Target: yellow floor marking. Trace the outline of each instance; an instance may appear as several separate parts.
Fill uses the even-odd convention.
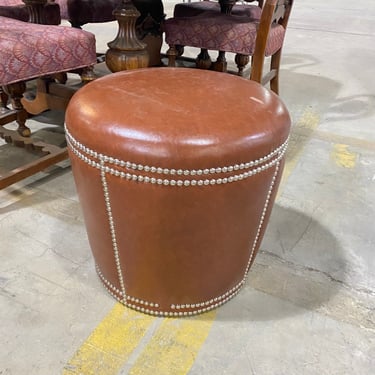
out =
[[[350,147],[359,148],[364,150],[375,151],[375,142],[364,139],[341,135],[332,133],[327,131],[323,131],[316,129],[314,131],[313,138],[319,140],[336,144],[344,144]],[[301,128],[295,130],[298,134],[307,136],[306,131]]]
[[[204,314],[188,318],[183,318],[179,319],[169,318],[164,319],[160,327],[155,333],[144,350],[139,356],[136,362],[129,372],[129,375],[184,375],[188,373],[194,362],[199,350],[205,341],[208,335],[216,315],[216,311],[212,311]]]
[[[156,318],[130,310],[119,303],[118,302],[97,327],[64,368],[63,375],[116,375],[130,355],[137,346],[151,324]]]
[[[357,160],[357,154],[350,151],[348,145],[340,144],[335,144],[332,151],[331,156],[337,165],[342,167],[351,169],[355,167]]]
[[[281,181],[279,190],[279,194],[292,172],[295,168],[307,142],[310,140],[312,135],[319,125],[320,119],[319,115],[311,109],[307,108],[299,119],[296,123],[292,128],[288,147],[286,157],[284,169]],[[303,134],[299,134],[299,130],[303,130]]]

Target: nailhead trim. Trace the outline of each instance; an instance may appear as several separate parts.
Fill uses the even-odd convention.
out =
[[[190,304],[171,304],[171,309],[177,309],[193,308],[202,307],[214,304],[215,303],[220,303],[220,301],[225,299],[227,298],[234,293],[238,292],[241,287],[242,287],[243,283],[243,281],[241,281],[241,282],[224,294],[218,297],[216,297],[210,300],[202,302]]]
[[[229,183],[245,179],[263,171],[271,167],[284,156],[287,146],[289,138],[280,146],[267,155],[255,160],[228,166],[189,170],[164,168],[139,164],[117,159],[97,152],[87,147],[75,139],[69,132],[66,126],[65,128],[68,143],[74,153],[82,160],[93,167],[100,169],[102,165],[94,159],[101,161],[128,169],[140,171],[153,174],[159,174],[183,176],[200,176],[213,174],[228,173],[234,172],[245,169],[250,169],[249,171],[228,177],[213,179],[199,179],[195,180],[185,179],[172,179],[151,177],[132,173],[128,173],[108,166],[104,166],[106,173],[124,178],[128,180],[161,185],[182,186],[196,186],[222,184]],[[262,164],[264,164],[256,168],[252,168]],[[271,162],[265,163],[272,158]],[[84,152],[87,156],[81,153],[80,151]]]
[[[124,297],[124,296],[123,292],[116,287],[105,278],[100,269],[98,265],[96,264],[95,266],[97,273],[99,277],[106,286],[107,287],[111,289],[114,292]]]
[[[263,165],[243,173],[234,175],[228,177],[215,179],[183,180],[155,179],[157,178],[140,175],[128,173],[106,166],[105,166],[104,156],[100,163],[90,159],[81,153],[68,142],[69,145],[76,156],[89,165],[98,169],[105,173],[123,178],[129,181],[135,181],[147,184],[147,183],[160,185],[161,186],[175,186],[180,187],[217,185],[230,183],[240,181],[262,172],[272,167],[282,159],[286,151],[286,147],[278,154],[276,158]]]
[[[103,189],[104,197],[108,218],[113,247],[115,262],[119,280],[123,296],[126,295],[124,283],[123,279],[121,266],[120,259],[117,242],[115,226],[110,202],[110,198],[106,178],[106,174],[104,169],[102,167],[101,172],[101,178]],[[104,165],[104,161],[101,161],[102,166]]]
[[[119,302],[128,307],[139,312],[161,317],[183,317],[196,315],[207,312],[211,310],[215,309],[227,302],[239,293],[240,289],[237,290],[228,296],[228,297],[221,301],[216,303],[216,304],[192,311],[172,311],[174,312],[168,311],[152,310],[152,309],[141,307],[137,305],[129,303],[125,300],[117,295],[103,282],[104,289],[105,288],[109,294]]]
[[[259,239],[260,234],[263,227],[264,220],[269,206],[270,198],[272,194],[275,183],[276,180],[278,175],[280,165],[280,161],[276,165],[275,171],[271,182],[263,209],[255,238],[252,247],[250,255],[243,280],[244,282],[245,283],[255,252]]]
[[[99,277],[105,285],[106,288],[109,289],[108,288],[115,293],[119,294],[122,298],[121,297],[121,301],[128,300],[136,303],[142,305],[158,308],[159,304],[152,302],[145,301],[129,295],[124,296],[123,292],[121,291],[117,288],[105,278],[100,269],[98,265],[96,263],[95,267]]]

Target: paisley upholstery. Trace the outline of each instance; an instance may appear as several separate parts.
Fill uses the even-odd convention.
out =
[[[197,2],[181,3],[175,4],[173,17],[187,17],[199,15],[203,12],[208,11],[213,11],[220,12],[220,4],[216,1],[195,1]],[[249,5],[235,4],[232,9],[231,14],[241,16],[247,16],[253,19],[260,19],[261,13],[261,7],[254,5]]]
[[[96,60],[95,37],[92,33],[69,27],[32,24],[0,16],[0,86],[6,85],[16,82],[30,79],[58,72],[62,72],[89,66],[95,64]]]
[[[166,42],[170,45],[184,45],[212,50],[224,51],[249,55],[254,53],[257,31],[259,25],[259,21],[249,22],[248,17],[220,14],[212,11],[193,17],[177,17],[165,20]],[[279,24],[272,24],[270,33],[265,52],[265,56],[270,56],[280,49],[283,43],[285,31],[284,27]]]

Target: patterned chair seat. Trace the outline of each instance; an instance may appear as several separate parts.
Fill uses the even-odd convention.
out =
[[[198,2],[181,3],[175,4],[173,17],[187,17],[196,16],[202,13],[207,11],[211,11],[220,12],[220,6],[218,2],[214,1],[196,1]],[[252,19],[260,19],[261,14],[262,10],[261,7],[254,5],[247,5],[237,4],[233,6],[231,13],[232,15],[241,16],[246,16]]]
[[[89,66],[96,64],[96,57],[95,36],[88,32],[68,27],[61,26],[41,25],[27,23],[17,20],[0,16],[0,86],[4,86],[13,83],[27,80],[59,72],[64,72]]]
[[[207,12],[193,17],[177,17],[165,20],[166,42],[170,45],[180,45],[207,49],[208,50],[213,50],[231,52],[246,55],[253,55],[255,48],[258,26],[259,28],[259,21],[250,22],[247,17],[232,15],[218,14],[215,11]],[[280,49],[283,43],[285,31],[284,27],[277,23],[271,25],[270,33],[265,50],[265,56],[270,56]]]

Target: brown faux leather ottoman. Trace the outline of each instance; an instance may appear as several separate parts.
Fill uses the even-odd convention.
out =
[[[290,127],[290,118],[286,109],[278,97],[257,83],[227,74],[194,69],[172,68],[152,68],[116,73],[96,80],[78,91],[71,100],[66,115],[66,131],[74,176],[98,273],[105,287],[115,298],[127,306],[149,314],[167,316],[184,316],[204,312],[219,306],[235,296],[246,281],[247,274],[259,247],[271,210],[281,175]]]

